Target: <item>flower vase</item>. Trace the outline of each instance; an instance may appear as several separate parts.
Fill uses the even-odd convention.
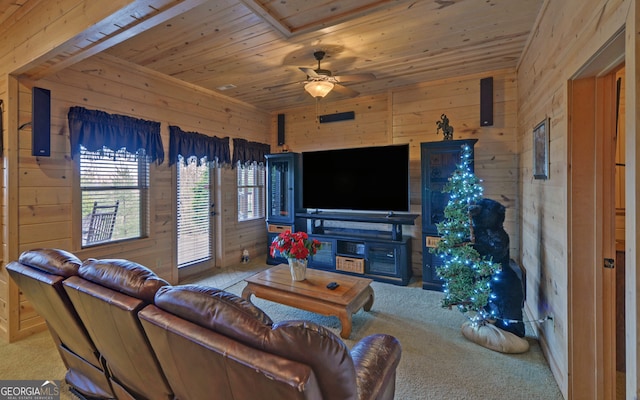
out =
[[[294,281],[301,281],[305,280],[306,276],[307,264],[307,259],[288,258],[288,261],[293,282]]]

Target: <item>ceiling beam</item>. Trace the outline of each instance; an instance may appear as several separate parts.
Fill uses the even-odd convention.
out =
[[[46,53],[19,69],[16,73],[23,75],[35,80],[48,76],[103,51],[162,23],[206,2],[206,0],[183,0],[179,1],[161,0],[147,0],[141,5],[137,2],[119,10],[99,23],[93,25],[81,33],[68,40],[63,44]],[[117,28],[109,33],[104,33],[111,31],[113,27]]]
[[[400,0],[372,0],[354,8],[321,17],[322,14],[314,15],[314,18],[308,18],[308,22],[301,24],[289,23],[285,22],[292,19],[277,14],[275,8],[269,8],[263,4],[265,2],[258,0],[239,0],[250,9],[287,38],[304,33],[315,31],[363,16],[376,10],[389,5],[400,3]]]
[[[285,25],[273,15],[268,11],[270,10],[263,6],[261,2],[254,0],[239,0],[244,4],[251,10],[258,15],[265,21],[273,27],[287,38],[291,37],[293,34],[293,30],[289,27]]]

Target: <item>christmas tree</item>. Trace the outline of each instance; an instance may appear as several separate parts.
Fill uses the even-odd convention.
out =
[[[461,155],[461,161],[445,186],[442,192],[449,193],[449,201],[444,211],[444,220],[437,225],[438,232],[441,238],[436,247],[430,250],[442,258],[443,264],[436,268],[436,272],[444,281],[444,290],[445,296],[442,301],[443,308],[456,306],[462,313],[475,312],[470,319],[475,323],[482,323],[491,317],[485,309],[491,298],[491,292],[490,281],[493,275],[500,270],[501,266],[481,256],[473,246],[472,222],[469,213],[469,205],[473,204],[482,197],[483,190],[479,180],[471,170],[472,151],[470,146],[465,144],[462,148]]]

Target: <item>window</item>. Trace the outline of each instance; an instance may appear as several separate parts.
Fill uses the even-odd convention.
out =
[[[244,221],[262,218],[265,216],[265,169],[263,164],[259,164],[255,163],[242,164],[238,162],[237,167],[238,206],[238,221]]]
[[[211,250],[210,211],[211,204],[210,197],[210,169],[205,158],[199,165],[195,156],[191,157],[185,162],[182,156],[178,156],[178,161],[176,165],[177,173],[177,263],[179,267],[210,259],[212,254]]]
[[[80,150],[80,179],[82,203],[82,247],[90,246],[127,239],[139,238],[145,235],[146,216],[149,180],[149,163],[143,149],[134,154],[122,149],[115,151],[105,148],[97,152],[89,152],[83,145]]]

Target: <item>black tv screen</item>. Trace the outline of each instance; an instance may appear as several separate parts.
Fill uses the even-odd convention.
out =
[[[378,211],[391,212],[409,212],[409,144],[384,146],[307,152],[302,152],[303,190],[303,207],[309,209]]]

